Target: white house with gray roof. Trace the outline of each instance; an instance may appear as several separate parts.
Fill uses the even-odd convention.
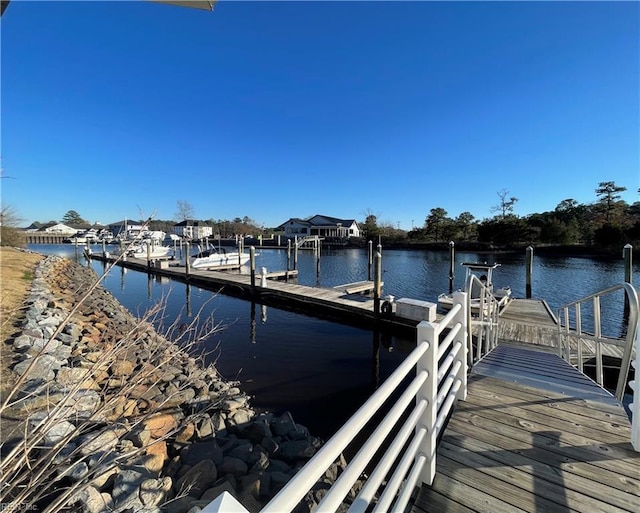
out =
[[[341,219],[324,215],[315,215],[306,219],[292,218],[275,228],[287,237],[318,236],[322,238],[342,238],[360,237],[361,235],[358,223],[352,219]]]

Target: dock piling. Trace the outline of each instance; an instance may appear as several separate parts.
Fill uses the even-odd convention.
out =
[[[627,283],[632,284],[632,260],[633,246],[630,244],[626,244],[623,249],[624,265],[624,281]]]
[[[188,276],[190,273],[190,244],[187,240],[187,242],[185,242],[185,259],[186,275]]]
[[[379,249],[374,258],[374,313],[379,316],[380,312],[380,301],[382,289],[382,269],[381,264],[382,256],[380,251],[381,245],[377,245]]]
[[[368,281],[372,281],[372,273],[373,253],[372,244],[373,244],[371,240],[369,240],[368,243]]]
[[[251,280],[251,287],[255,287],[255,273],[256,269],[255,252],[255,248],[254,246],[250,246],[250,258]]]
[[[449,258],[450,262],[449,273],[449,294],[453,293],[454,288],[455,270],[455,244],[452,240],[449,243]]]
[[[526,298],[531,300],[532,294],[532,279],[533,257],[533,247],[529,246],[526,249]]]

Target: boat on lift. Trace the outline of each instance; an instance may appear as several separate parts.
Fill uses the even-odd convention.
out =
[[[511,289],[508,285],[498,288],[494,288],[493,281],[493,271],[502,265],[498,263],[470,263],[466,262],[461,264],[466,268],[465,288],[470,281],[470,276],[475,275],[497,302],[498,309],[501,310],[508,304],[511,298]],[[481,305],[482,287],[476,280],[472,280],[471,291],[463,290],[470,293],[470,306],[472,314],[478,314]],[[438,296],[438,305],[445,310],[451,310],[453,303],[453,299],[452,294],[443,293]]]
[[[197,251],[199,252],[191,257],[190,266],[194,269],[212,269],[221,268],[240,267],[248,263],[250,259],[250,254],[242,252],[241,254],[238,250],[227,251],[224,247],[216,248],[211,246],[206,249]]]

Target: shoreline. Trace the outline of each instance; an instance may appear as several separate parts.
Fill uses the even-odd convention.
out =
[[[77,301],[95,284],[97,277],[93,271],[62,257],[46,256],[35,271],[22,328],[11,342],[16,361],[11,366],[17,377],[17,406],[1,412],[22,419],[21,427],[27,428],[28,437],[2,441],[3,465],[16,471],[3,501],[32,504],[43,511],[56,502],[74,504],[77,510],[92,513],[109,508],[119,512],[131,508],[148,508],[150,512],[185,513],[194,506],[204,506],[225,490],[231,492],[249,511],[258,511],[324,443],[286,413],[278,416],[265,412],[258,413],[250,406],[250,398],[237,387],[238,383],[224,380],[212,366],[206,366],[195,356],[156,332],[146,318],[137,319],[101,286],[96,287],[79,306]],[[49,467],[40,469],[49,479],[33,486],[26,499],[20,484],[34,472],[29,461],[36,457],[45,462],[50,451]],[[325,483],[332,480],[344,465],[338,460],[332,474],[323,477]],[[315,502],[313,490],[304,501],[311,508]],[[75,307],[77,311],[65,322]]]

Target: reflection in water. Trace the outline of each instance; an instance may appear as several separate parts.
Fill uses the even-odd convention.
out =
[[[225,326],[204,342],[219,372],[228,379],[238,379],[245,392],[253,396],[252,404],[257,408],[277,412],[290,410],[296,421],[310,428],[314,434],[326,438],[366,400],[372,390],[385,380],[416,346],[415,340],[384,333],[375,334],[372,329],[355,328],[271,307],[268,313],[262,304],[259,314],[255,303],[199,289],[178,281],[165,282],[152,280],[153,295],[167,301],[162,317],[165,323],[179,322],[184,315],[192,317],[192,309],[202,313],[202,319],[214,318]],[[591,259],[534,257],[533,297],[545,299],[555,313],[560,305],[621,282],[624,277],[622,260],[596,261]],[[385,272],[383,294],[435,302],[439,293],[449,290],[449,253],[417,250],[386,250],[382,249],[382,265]],[[312,251],[300,251],[298,266],[299,276],[292,281],[301,285],[331,287],[339,284],[366,280],[368,276],[368,249],[340,249],[323,252],[320,264]],[[460,263],[466,261],[495,261],[502,264],[495,276],[496,286],[511,285],[515,297],[524,297],[525,289],[524,251],[521,255],[484,254],[456,251],[455,288],[463,287],[464,273]],[[136,316],[153,306],[146,274],[121,268],[111,272],[105,277],[104,287]],[[262,250],[257,257],[257,267],[266,267],[270,272],[287,268],[287,250]],[[623,301],[603,302],[603,323],[610,326],[624,317]],[[44,254],[58,254],[72,259],[81,257],[72,245],[40,245],[29,247]],[[94,269],[99,273],[103,265],[94,260]],[[587,322],[591,312],[584,311],[583,322]],[[603,327],[604,333],[620,331]],[[241,272],[247,274],[251,271],[246,265]],[[640,272],[640,261],[633,268]]]
[[[251,301],[250,316],[250,335],[249,339],[252,344],[256,344],[256,305],[255,301]],[[267,322],[267,305],[260,305],[261,317],[261,323],[264,324]]]

